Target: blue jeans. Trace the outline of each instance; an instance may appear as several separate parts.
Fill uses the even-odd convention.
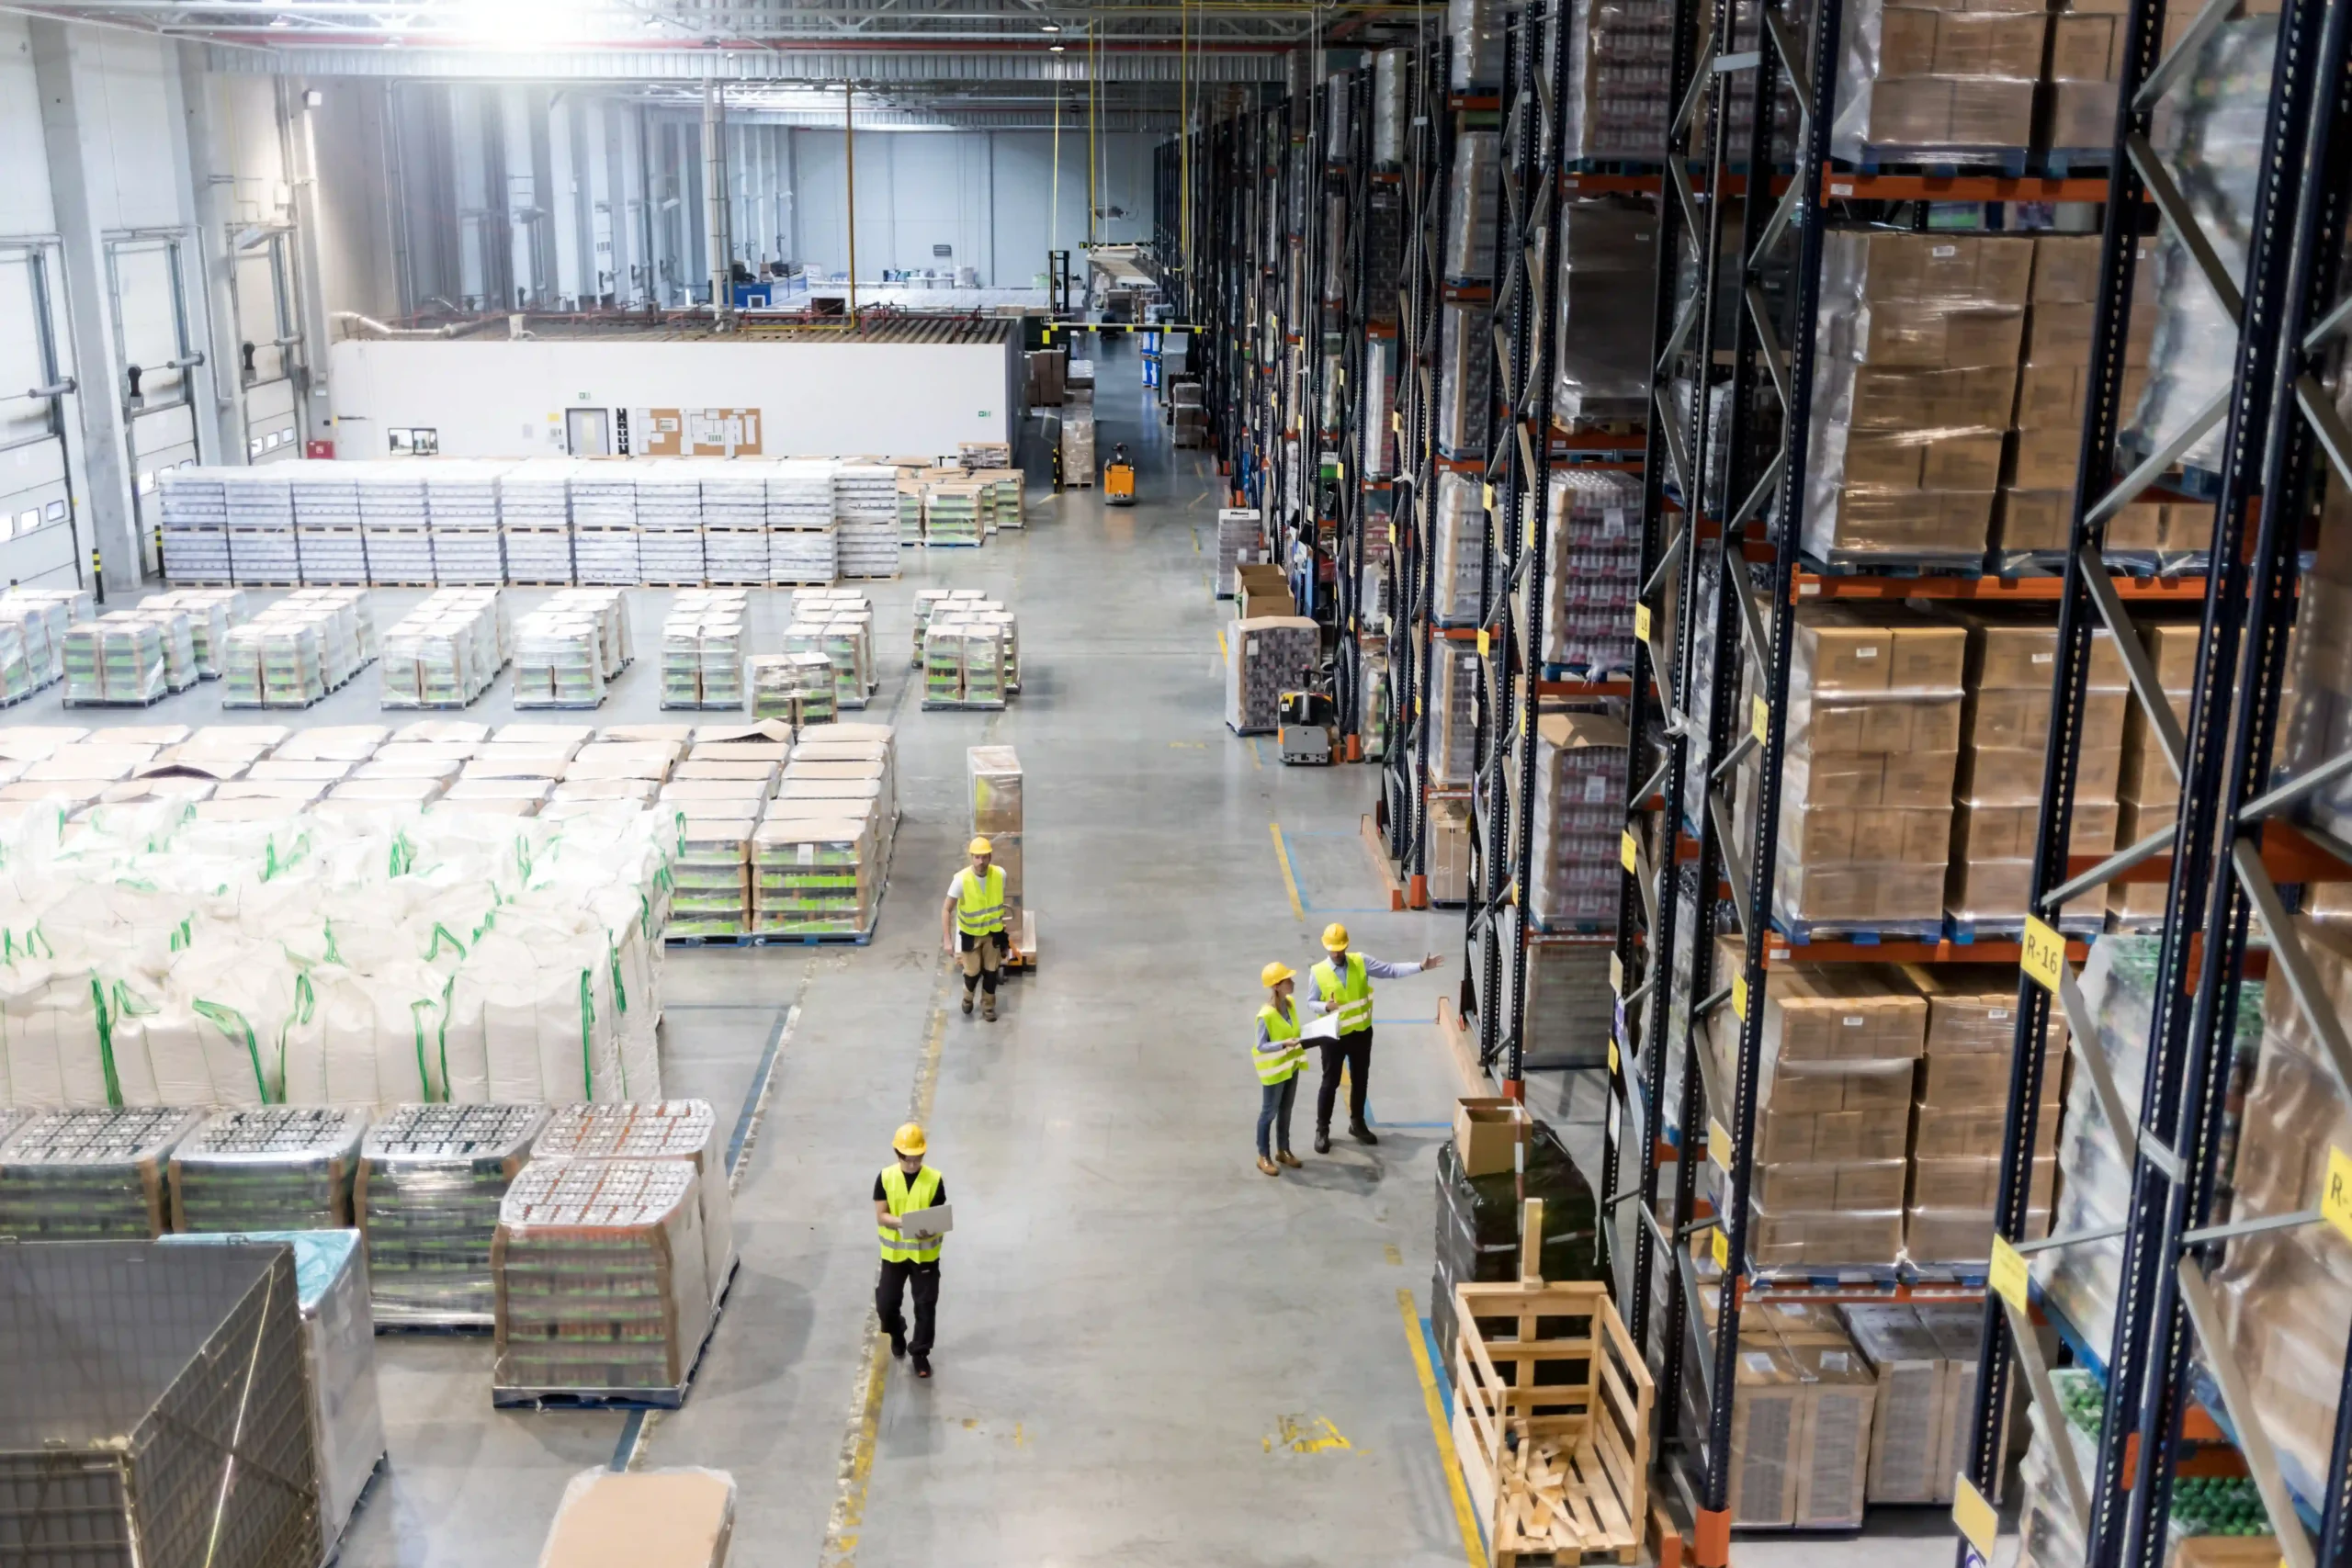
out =
[[[1297,1086],[1297,1077],[1295,1073],[1280,1083],[1261,1085],[1261,1107],[1257,1125],[1257,1148],[1260,1158],[1270,1158],[1269,1131],[1278,1125],[1279,1142],[1273,1146],[1287,1154],[1290,1147],[1290,1121]]]

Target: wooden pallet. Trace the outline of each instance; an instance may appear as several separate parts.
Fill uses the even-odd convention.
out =
[[[1020,914],[1017,931],[1008,933],[1007,951],[1003,956],[1001,966],[1004,971],[1034,973],[1037,967],[1038,954],[1035,915],[1034,909],[1023,909]]]
[[[1463,1283],[1455,1286],[1459,1336],[1454,1360],[1456,1395],[1453,1434],[1463,1472],[1487,1537],[1494,1568],[1566,1568],[1573,1564],[1635,1562],[1649,1522],[1645,1461],[1654,1385],[1642,1354],[1620,1319],[1604,1281],[1546,1283],[1541,1276],[1542,1201],[1532,1199],[1526,1207],[1521,1280],[1513,1283]]]

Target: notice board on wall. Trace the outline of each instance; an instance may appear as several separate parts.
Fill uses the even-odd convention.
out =
[[[633,455],[650,457],[754,457],[762,455],[762,411],[751,408],[710,408],[701,409],[644,408],[628,411]]]

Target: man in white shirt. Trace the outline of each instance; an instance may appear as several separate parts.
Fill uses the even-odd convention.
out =
[[[1359,1143],[1374,1145],[1378,1141],[1365,1119],[1372,1038],[1373,979],[1395,979],[1440,966],[1442,956],[1432,953],[1419,962],[1392,963],[1349,951],[1349,934],[1343,924],[1332,922],[1322,934],[1328,958],[1311,966],[1308,1008],[1319,1014],[1339,1013],[1340,1038],[1321,1043],[1322,1072],[1317,1092],[1316,1153],[1329,1152],[1329,1127],[1343,1066],[1350,1081],[1350,1136]]]

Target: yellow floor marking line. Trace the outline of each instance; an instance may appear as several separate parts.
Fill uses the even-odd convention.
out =
[[[1401,1252],[1397,1247],[1393,1244],[1388,1244],[1384,1247],[1384,1261],[1389,1265],[1402,1267]]]
[[[1216,638],[1221,661],[1227,660],[1229,657],[1226,638],[1221,627],[1216,630]]]
[[[1352,1445],[1328,1417],[1308,1417],[1303,1415],[1283,1415],[1278,1416],[1278,1433],[1262,1439],[1264,1452],[1272,1453],[1279,1447],[1285,1451],[1299,1454],[1310,1454],[1331,1450],[1351,1450]]]
[[[1425,1407],[1453,1502],[1468,1568],[1488,1568],[1484,1541],[1455,1450],[1411,1291],[1399,1288],[1396,1297],[1422,1392]]]
[[[860,1371],[842,1447],[837,1496],[830,1514],[820,1558],[820,1568],[854,1568],[865,1513],[890,1359],[879,1323],[868,1311],[862,1347]],[[923,1050],[910,1094],[907,1120],[927,1124],[935,1098],[946,1016],[940,996],[947,966],[943,959],[938,967]]]
[[[1286,846],[1278,823],[1270,823],[1270,831],[1279,861],[1290,904],[1295,918],[1302,923],[1306,919],[1297,884]]]
[[[1263,771],[1262,754],[1256,739],[1251,737],[1250,744],[1254,771]]]

